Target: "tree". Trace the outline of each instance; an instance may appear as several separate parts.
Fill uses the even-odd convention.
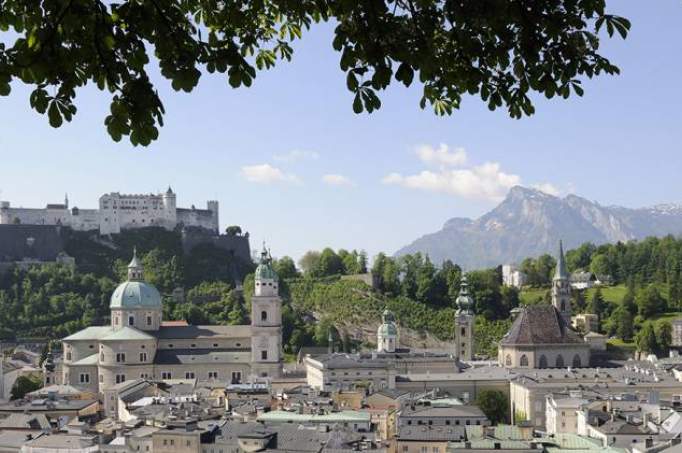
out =
[[[666,301],[661,295],[656,285],[651,284],[637,292],[636,301],[639,314],[645,318],[649,318],[654,315],[663,313],[666,309]]]
[[[26,394],[42,388],[42,380],[39,376],[33,375],[23,375],[18,377],[15,381],[13,386],[11,390],[11,399],[14,400],[24,398]]]
[[[278,276],[281,280],[293,278],[298,277],[298,271],[294,263],[293,259],[287,256],[285,256],[273,262],[273,267]]]
[[[225,231],[226,235],[231,236],[239,236],[242,234],[242,230],[240,226],[236,225],[231,225],[233,226],[228,226]]]
[[[655,352],[658,348],[655,330],[652,322],[647,321],[642,328],[637,334],[635,338],[635,344],[639,352],[647,353],[651,353]]]
[[[509,407],[508,398],[503,392],[496,390],[481,390],[476,399],[476,404],[483,412],[493,425],[508,421]]]
[[[629,21],[605,11],[605,0],[533,2],[449,2],[398,0],[355,2],[327,0],[221,2],[211,0],[112,2],[81,0],[41,2],[40,7],[27,0],[4,3],[0,29],[7,33],[0,48],[0,95],[9,95],[12,81],[34,86],[29,102],[36,111],[48,115],[50,125],[57,128],[76,114],[75,100],[78,90],[88,82],[111,95],[110,113],[103,122],[115,142],[127,135],[132,145],[147,145],[158,137],[158,127],[163,125],[164,106],[149,76],[151,61],[176,91],[191,92],[205,73],[226,74],[230,87],[252,86],[258,70],[269,70],[279,60],[291,60],[293,52],[291,43],[315,23],[328,20],[335,23],[333,47],[340,54],[340,67],[346,74],[346,86],[353,96],[352,109],[357,113],[374,111],[382,105],[377,94],[395,81],[410,87],[414,82],[422,85],[421,109],[430,105],[438,115],[450,114],[459,108],[464,95],[479,95],[491,111],[503,106],[514,119],[535,113],[530,94],[537,92],[549,98],[583,94],[582,80],[601,74],[619,74],[619,69],[599,53],[599,29],[626,37],[630,27]]]
[[[317,265],[313,271],[315,276],[326,276],[339,275],[344,273],[344,265],[342,259],[330,248],[325,248],[321,253]]]
[[[632,338],[634,330],[633,319],[632,313],[622,306],[620,306],[613,311],[612,318],[616,321],[612,324],[616,326],[615,332],[618,337],[624,341],[630,341]]]
[[[305,253],[299,260],[299,265],[305,273],[309,273],[313,272],[317,268],[320,257],[320,252],[311,250]]]
[[[589,313],[597,315],[598,323],[601,323],[604,310],[605,304],[600,288],[597,288],[593,293],[588,305],[587,309]]]
[[[668,321],[662,321],[657,323],[656,328],[656,340],[659,351],[663,353],[667,353],[672,343],[672,324]]]

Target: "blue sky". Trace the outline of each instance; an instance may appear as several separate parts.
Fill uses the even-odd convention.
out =
[[[538,99],[535,117],[512,121],[503,110],[491,113],[478,99],[467,99],[452,117],[441,118],[418,108],[419,90],[396,85],[382,95],[383,108],[372,115],[352,113],[352,96],[345,88],[345,76],[338,68],[339,55],[331,49],[331,26],[318,25],[299,42],[293,61],[259,74],[252,88],[233,90],[222,76],[203,76],[199,87],[191,94],[174,93],[166,80],[156,80],[167,111],[160,139],[147,149],[111,141],[102,123],[110,102],[106,94],[89,88],[78,93],[78,114],[73,122],[54,131],[43,117],[29,109],[28,90],[16,83],[11,97],[0,99],[0,198],[18,206],[39,206],[62,199],[68,191],[72,206],[95,207],[101,193],[116,191],[135,193],[160,191],[172,184],[181,206],[204,206],[207,199],[220,200],[222,225],[238,224],[251,233],[253,247],[266,239],[275,255],[299,256],[307,250],[328,246],[392,252],[424,233],[437,230],[446,219],[457,216],[475,217],[492,208],[512,183],[543,186],[563,194],[571,192],[602,203],[636,207],[666,202],[682,202],[682,159],[679,152],[682,141],[682,92],[680,88],[682,37],[682,3],[677,0],[658,0],[654,3],[629,0],[610,0],[610,10],[632,19],[633,28],[629,39],[603,39],[603,53],[622,69],[622,75],[585,82],[585,97],[549,101]]]

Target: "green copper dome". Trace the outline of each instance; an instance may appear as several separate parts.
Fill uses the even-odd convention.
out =
[[[126,281],[118,286],[113,293],[110,302],[110,308],[136,309],[153,308],[161,308],[161,297],[157,289],[151,285],[141,281]]]
[[[397,328],[395,322],[395,318],[392,312],[386,309],[382,315],[382,323],[379,327],[377,331],[377,335],[382,337],[393,336],[397,336]]]
[[[255,271],[255,280],[263,280],[265,279],[278,281],[278,276],[272,267],[272,259],[269,252],[264,247],[261,253],[261,257],[260,262]]]
[[[134,250],[134,254],[132,259],[128,266],[128,280],[117,287],[111,297],[110,304],[110,308],[134,309],[161,308],[161,297],[157,289],[153,286],[143,281],[143,267],[141,262],[137,257],[136,250]]]

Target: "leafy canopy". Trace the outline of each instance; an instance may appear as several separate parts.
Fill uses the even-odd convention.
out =
[[[215,0],[134,0],[111,2],[92,0],[4,0],[0,7],[0,95],[9,95],[12,80],[34,86],[29,102],[34,110],[47,115],[51,126],[58,127],[76,115],[75,93],[88,82],[111,94],[110,114],[104,120],[108,132],[116,142],[127,136],[133,145],[147,145],[158,137],[158,127],[163,125],[164,105],[149,77],[150,55],[176,91],[192,92],[205,72],[223,74],[231,87],[251,86],[258,70],[270,69],[280,60],[292,60],[292,43],[316,22],[329,21],[336,25],[333,46],[340,54],[340,69],[346,73],[347,87],[353,94],[352,109],[357,113],[374,111],[382,105],[377,93],[387,88],[393,80],[408,86],[418,82],[422,87],[421,109],[429,105],[440,116],[459,108],[464,94],[477,95],[493,110],[503,106],[514,119],[535,113],[529,93],[538,92],[549,98],[583,94],[580,80],[604,73],[617,74],[620,70],[599,53],[598,31],[604,26],[609,34],[628,35],[629,20],[605,13],[605,0],[469,0],[447,1],[419,0],[247,0],[226,2]]]

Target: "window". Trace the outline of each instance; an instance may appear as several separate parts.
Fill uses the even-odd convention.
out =
[[[450,423],[450,420],[446,420],[445,424],[448,425],[450,425],[451,421]]]
[[[102,361],[103,363],[104,359],[104,354],[102,351],[100,354],[100,361]]]
[[[231,382],[234,384],[239,384],[241,381],[241,372],[237,371],[233,371],[231,377]]]
[[[191,344],[191,348],[195,348],[196,346],[196,344]]]
[[[505,360],[505,365],[507,366],[511,366],[512,362],[511,361],[511,356],[508,354],[507,353]]]
[[[89,384],[90,380],[90,376],[89,373],[80,373],[79,378],[79,382],[82,384]]]
[[[209,370],[208,374],[208,378],[211,379],[217,379],[218,377],[218,372],[216,371],[210,372]]]
[[[524,367],[527,366],[528,366],[528,359],[526,355],[525,354],[521,356],[520,361],[520,366]]]
[[[564,360],[561,354],[557,356],[556,361],[556,366],[557,368],[561,368],[564,367]]]
[[[219,345],[216,343],[214,343],[213,346],[215,348],[217,348]]]
[[[125,361],[125,353],[117,353],[116,356],[116,362],[120,363],[124,363]]]
[[[185,377],[187,379],[194,379],[195,377],[195,373],[193,372],[186,372]]]
[[[266,321],[267,319],[267,313],[266,311],[262,311],[261,314],[261,321]]]
[[[539,368],[547,368],[548,366],[548,364],[547,359],[545,355],[541,355],[539,361]]]
[[[162,372],[161,377],[161,378],[165,380],[169,380],[172,379],[171,374],[171,372]]]
[[[462,336],[466,336],[466,328],[462,327],[461,330],[461,334]]]
[[[66,360],[69,361],[72,359],[72,355],[71,352],[67,352],[66,355]]]
[[[146,362],[147,360],[147,354],[146,352],[142,352],[139,354],[139,358],[140,362]]]
[[[116,384],[123,382],[126,380],[124,374],[118,374],[115,376],[115,380]]]
[[[267,360],[268,356],[267,352],[266,350],[262,350],[261,353],[261,359],[263,360]]]
[[[133,326],[134,324],[134,317],[133,315],[129,315],[128,320],[128,325]]]
[[[146,318],[146,324],[149,326],[153,325],[152,324],[152,317],[148,315]]]
[[[572,366],[575,367],[581,367],[581,360],[579,355],[577,354],[575,354],[573,359],[572,362]]]
[[[102,383],[103,383],[104,379],[104,376],[103,375],[99,375],[99,382]]]

